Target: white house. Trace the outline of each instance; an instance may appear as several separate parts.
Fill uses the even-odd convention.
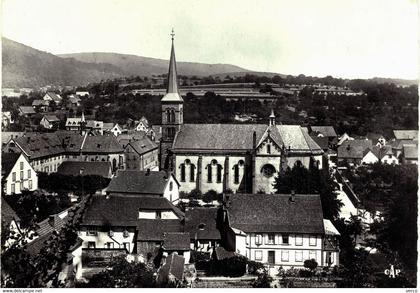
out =
[[[350,140],[354,140],[354,138],[353,138],[346,133],[343,134],[343,135],[338,138],[338,142],[337,145],[339,146],[345,142],[346,141]]]
[[[26,158],[23,154],[15,153],[2,153],[1,163],[2,167],[1,172],[2,176],[2,180],[5,182],[4,187],[4,194],[20,194],[24,190],[28,190],[33,191],[38,188],[38,178],[37,174],[34,169]]]
[[[47,129],[54,129],[58,128],[60,121],[60,119],[56,117],[58,116],[52,115],[44,115],[40,122],[40,125]]]
[[[227,201],[224,218],[228,217],[231,230],[226,234],[235,235],[234,242],[225,247],[228,251],[234,251],[247,257],[252,260],[264,263],[272,267],[282,266],[286,268],[295,267],[303,267],[304,261],[310,259],[315,259],[319,266],[332,266],[339,265],[339,252],[337,238],[337,232],[329,224],[327,232],[324,222],[321,203],[319,195],[313,195],[255,194],[233,194]]]
[[[137,131],[142,131],[147,133],[147,132],[149,128],[149,124],[147,119],[143,116],[140,120],[135,129]]]
[[[76,96],[81,97],[89,97],[90,95],[91,94],[87,91],[76,91]]]
[[[118,136],[122,133],[122,129],[118,124],[114,124],[116,125],[111,129],[111,133],[112,132],[114,136]]]
[[[366,149],[363,154],[363,159],[362,157],[361,164],[363,164],[368,165],[376,163],[380,160],[373,150],[371,149]]]
[[[76,278],[82,278],[83,270],[90,265],[82,260],[88,260],[92,254],[106,258],[108,254],[119,253],[141,256],[144,260],[151,255],[156,256],[157,248],[162,248],[166,253],[176,251],[180,254],[189,257],[189,234],[183,232],[182,220],[185,215],[166,199],[162,197],[140,195],[134,196],[120,194],[106,196],[94,195],[82,218],[78,235],[82,242],[80,247],[73,252],[73,262],[77,264],[76,271]]]
[[[130,170],[119,170],[116,175],[111,181],[106,190],[107,194],[120,194],[151,195],[165,198],[171,202],[177,202],[179,199],[179,189],[180,185],[173,175],[164,171],[152,171],[148,170],[144,171]]]
[[[56,105],[59,105],[62,101],[62,97],[60,95],[53,92],[48,92],[44,95],[43,100],[48,101],[54,101]]]

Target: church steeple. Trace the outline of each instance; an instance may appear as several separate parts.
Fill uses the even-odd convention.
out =
[[[162,126],[162,137],[160,143],[160,165],[161,169],[170,170],[172,169],[172,160],[170,152],[174,140],[176,135],[180,130],[183,123],[183,100],[179,92],[177,81],[177,75],[175,54],[174,45],[174,33],[172,29],[171,38],[172,42],[168,73],[167,88],[166,94],[164,96],[161,100]]]
[[[171,50],[169,65],[167,84],[167,89],[166,94],[162,99],[162,101],[177,101],[182,102],[183,100],[180,94],[179,93],[177,81],[177,75],[176,62],[174,44],[174,30],[172,29],[171,35],[171,39],[172,43]]]

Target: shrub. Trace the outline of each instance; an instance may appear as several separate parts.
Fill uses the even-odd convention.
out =
[[[264,269],[263,273],[262,273],[258,275],[257,279],[252,282],[252,287],[255,288],[270,288],[270,285],[273,280],[273,278],[269,276],[266,270]]]
[[[234,257],[227,258],[220,260],[214,260],[210,261],[209,270],[206,272],[210,275],[219,276],[234,277],[238,277],[243,276],[246,272],[247,257],[239,256],[232,256]]]
[[[310,260],[305,260],[304,263],[304,267],[310,270],[310,271],[314,271],[317,268],[318,264],[315,259],[308,259]]]
[[[188,194],[188,198],[191,200],[192,199],[200,199],[202,198],[202,194],[200,190],[195,189],[193,190]]]
[[[210,253],[208,253],[200,251],[191,251],[190,263],[195,263],[199,261],[209,261],[211,257]]]
[[[264,264],[263,264],[259,262],[249,260],[247,261],[248,269],[248,274],[255,275],[257,275],[259,270],[264,270],[265,268]]]
[[[203,201],[207,203],[208,203],[214,200],[217,200],[218,196],[218,193],[214,190],[209,190],[209,191],[205,193],[202,197]]]
[[[299,270],[299,277],[302,277],[307,278],[312,276],[312,271],[306,269],[303,269]]]

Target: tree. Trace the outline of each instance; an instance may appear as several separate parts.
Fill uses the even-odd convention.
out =
[[[309,259],[304,261],[304,267],[311,271],[312,272],[314,272],[318,265],[318,264],[315,259]]]
[[[109,268],[93,276],[92,277],[87,284],[78,284],[79,287],[100,288],[151,288],[156,286],[154,275],[155,270],[143,263],[139,262],[128,262],[124,257],[120,257],[115,260],[110,270]]]
[[[296,164],[293,168],[289,168],[283,173],[279,173],[275,179],[274,188],[277,193],[290,193],[293,191],[299,194],[320,194],[324,217],[324,218],[332,220],[338,218],[339,212],[342,205],[341,201],[337,198],[337,194],[335,191],[335,184],[330,174],[326,171],[321,171],[311,162],[309,170],[301,164]]]

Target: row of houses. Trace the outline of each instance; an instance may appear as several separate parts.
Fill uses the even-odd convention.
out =
[[[373,139],[365,138],[353,138],[347,135],[340,138],[337,154],[338,163],[346,162],[352,165],[364,165],[373,164],[378,162],[395,165],[400,164],[418,164],[418,130],[395,130],[394,133],[395,138],[388,141],[381,135],[371,136]]]

